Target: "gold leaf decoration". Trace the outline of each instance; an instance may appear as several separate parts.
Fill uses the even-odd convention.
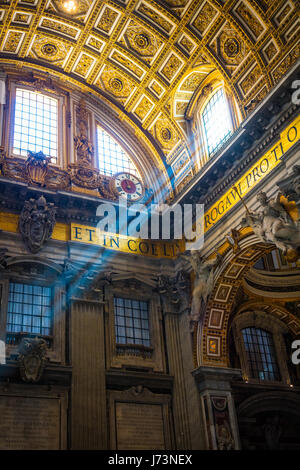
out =
[[[247,76],[241,83],[241,86],[242,90],[244,93],[246,95],[259,79],[261,76],[260,69],[258,65],[256,64],[255,66]]]
[[[217,11],[207,2],[206,2],[195,19],[193,23],[193,25],[201,34],[202,35],[211,23],[216,16],[217,15]]]
[[[106,7],[103,12],[97,25],[97,28],[107,34],[109,33],[118,16],[118,12],[108,7]]]
[[[160,73],[170,81],[179,71],[182,65],[182,61],[174,54],[172,54],[166,63],[163,67]]]
[[[31,51],[32,55],[40,59],[44,60],[61,65],[66,58],[70,50],[70,46],[63,42],[45,36],[37,35],[32,46]]]
[[[162,44],[162,41],[149,31],[134,21],[131,21],[126,30],[124,36],[126,43],[127,47],[138,53],[141,58],[147,62],[151,63],[151,59],[155,57]]]
[[[263,26],[260,22],[248,7],[243,3],[241,3],[236,10],[236,11],[245,22],[248,26],[250,30],[254,33],[255,37],[259,37],[264,30]]]
[[[92,66],[95,61],[92,57],[88,55],[83,53],[80,58],[74,70],[74,72],[84,77],[86,77],[88,74]]]
[[[4,52],[17,53],[19,46],[21,40],[22,40],[24,33],[15,31],[10,31],[7,36],[5,42],[3,49]]]

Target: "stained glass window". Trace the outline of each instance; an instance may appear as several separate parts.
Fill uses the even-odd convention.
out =
[[[114,301],[115,325],[116,339],[117,344],[137,344],[146,346],[150,346],[149,319],[149,309],[148,302],[144,301],[128,299],[116,297]]]
[[[202,117],[209,157],[210,156],[215,153],[224,143],[232,133],[232,122],[227,101],[223,89],[219,89],[210,99],[203,110]]]
[[[118,143],[105,131],[99,126],[97,126],[97,145],[98,163],[98,167],[101,173],[111,176],[117,173],[121,172],[125,172],[130,173],[140,178],[137,168]]]
[[[58,156],[58,103],[57,99],[48,96],[40,93],[24,89],[16,88],[15,114],[14,123],[13,148],[13,153],[17,155],[27,156],[28,150],[35,152],[42,151],[46,156],[51,157],[51,162],[56,164]]]
[[[242,330],[243,337],[250,371],[252,377],[261,380],[265,380],[276,381],[280,380],[280,377],[272,334],[262,329],[251,327]]]
[[[40,334],[43,335],[51,335],[52,331],[52,289],[48,287],[11,282],[9,286],[9,293],[7,317],[7,331],[15,333],[23,332]]]

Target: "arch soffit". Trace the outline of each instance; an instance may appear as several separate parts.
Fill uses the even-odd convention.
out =
[[[269,392],[259,393],[252,396],[243,401],[239,406],[237,410],[238,417],[250,417],[255,415],[260,412],[271,411],[278,411],[280,410],[293,413],[300,417],[300,398],[296,395],[291,392],[285,391],[278,391],[274,392]]]
[[[229,363],[228,338],[228,332],[232,311],[235,305],[236,297],[241,286],[245,275],[260,257],[274,249],[274,245],[260,242],[249,227],[239,231],[240,237],[237,249],[233,249],[229,243],[225,242],[218,250],[223,256],[223,261],[215,273],[215,280],[214,287],[209,299],[204,317],[201,324],[200,323],[195,327],[194,344],[194,366],[205,365],[224,367],[228,367]],[[300,333],[300,321],[283,307],[267,301],[263,310],[267,313],[278,318],[286,324],[292,333],[296,335]],[[245,304],[246,308],[258,308],[262,311],[262,301],[255,301],[251,304]]]
[[[57,274],[61,274],[63,272],[63,268],[61,265],[46,258],[41,257],[32,255],[27,255],[29,256],[24,255],[26,256],[20,256],[12,257],[8,258],[7,263],[7,267],[8,269],[13,268],[19,265],[29,264],[40,265],[50,269],[52,271]]]

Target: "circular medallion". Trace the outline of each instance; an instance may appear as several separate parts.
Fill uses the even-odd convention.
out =
[[[239,53],[240,49],[240,45],[238,41],[234,38],[229,38],[225,41],[224,46],[224,51],[228,57],[234,57]]]
[[[164,128],[162,129],[161,130],[161,136],[163,141],[167,141],[171,140],[172,135],[170,130],[168,128]]]
[[[41,50],[44,55],[51,56],[55,56],[57,52],[57,48],[54,44],[48,43],[44,45],[43,45],[41,49]]]
[[[137,47],[144,49],[148,47],[150,43],[150,38],[144,33],[140,33],[135,36],[134,41]]]

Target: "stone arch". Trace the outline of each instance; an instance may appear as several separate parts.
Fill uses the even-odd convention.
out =
[[[299,440],[297,437],[297,430],[294,438],[294,429],[299,429],[300,421],[300,397],[291,391],[283,390],[272,391],[257,393],[243,400],[239,405],[237,409],[237,418],[239,425],[239,432],[243,450],[295,450],[299,448]]]
[[[223,256],[223,262],[216,272],[214,287],[209,299],[203,320],[195,327],[194,342],[194,359],[195,367],[202,365],[225,367],[229,367],[228,340],[227,342],[229,320],[235,304],[237,294],[242,284],[245,275],[260,257],[274,249],[274,245],[267,243],[259,242],[257,238],[249,228],[240,230],[240,239],[237,245],[233,247],[226,241],[219,249]],[[298,319],[285,309],[271,303],[267,303],[265,307],[270,312],[278,318],[287,318],[288,326],[294,334],[298,334],[300,330],[300,323]]]
[[[300,320],[295,316],[289,312],[286,308],[281,305],[277,303],[269,302],[265,300],[264,301],[256,300],[251,300],[244,303],[238,310],[236,315],[239,315],[245,312],[250,311],[261,311],[267,314],[272,316],[275,320],[282,322],[294,335],[298,335],[300,332]]]
[[[269,392],[259,393],[252,396],[243,401],[240,405],[237,410],[238,416],[243,417],[250,417],[262,411],[277,411],[282,409],[284,411],[288,411],[292,413],[296,413],[300,417],[300,397],[290,392],[283,391],[281,392],[275,391],[277,392]]]
[[[300,320],[280,305],[262,300],[251,300],[241,305],[241,306],[232,318],[232,322],[228,327],[228,332],[227,336],[229,341],[232,333],[234,340],[235,348],[236,352],[239,357],[244,380],[254,382],[258,379],[252,377],[247,353],[245,348],[242,330],[249,327],[259,328],[271,333],[273,339],[275,351],[275,356],[277,360],[281,382],[291,385],[291,380],[289,370],[287,365],[288,359],[286,345],[283,336],[289,333],[296,335],[300,332]]]
[[[7,268],[10,269],[14,269],[14,266],[27,264],[28,265],[34,264],[35,265],[40,265],[50,270],[54,273],[58,275],[62,273],[63,269],[61,265],[46,258],[41,257],[32,255],[24,255],[26,256],[22,256],[12,257],[7,260]]]

